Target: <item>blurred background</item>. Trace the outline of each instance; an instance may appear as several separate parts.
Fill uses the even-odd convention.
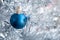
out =
[[[0,0],[0,40],[60,40],[60,0]],[[16,29],[11,26],[10,22],[10,18],[13,13],[15,13],[15,10],[18,5],[20,5],[22,9],[22,13],[23,12],[28,16],[29,15],[30,16],[30,20],[27,22],[26,26],[22,29]]]

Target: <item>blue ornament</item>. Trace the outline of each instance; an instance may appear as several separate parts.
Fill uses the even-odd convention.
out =
[[[21,15],[21,13],[19,14],[16,13],[12,15],[10,19],[10,23],[13,27],[17,29],[21,29],[24,28],[27,22],[27,16],[26,18],[25,14],[22,13]]]

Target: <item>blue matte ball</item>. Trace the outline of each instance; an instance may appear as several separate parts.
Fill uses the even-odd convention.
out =
[[[13,27],[17,29],[21,29],[24,28],[27,22],[27,16],[26,18],[25,14],[22,13],[18,14],[16,13],[12,15],[10,19],[10,23]]]

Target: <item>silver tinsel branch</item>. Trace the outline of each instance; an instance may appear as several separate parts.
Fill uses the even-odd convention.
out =
[[[60,0],[0,0],[0,40],[60,40]],[[29,15],[30,16],[30,20],[27,22],[26,26],[22,29],[16,29],[11,26],[10,21],[9,21],[11,16],[15,11],[15,10],[18,5],[20,5],[22,8],[22,12],[26,12],[24,13],[28,16]]]

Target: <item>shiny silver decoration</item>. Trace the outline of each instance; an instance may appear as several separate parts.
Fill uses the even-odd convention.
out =
[[[0,0],[0,40],[60,40],[60,0]],[[25,28],[17,30],[18,29],[15,29],[11,26],[9,21],[11,16],[15,11],[15,10],[18,5],[20,5],[22,8],[22,12],[26,12],[24,13],[28,16],[29,14],[30,18],[30,19],[26,25]]]

